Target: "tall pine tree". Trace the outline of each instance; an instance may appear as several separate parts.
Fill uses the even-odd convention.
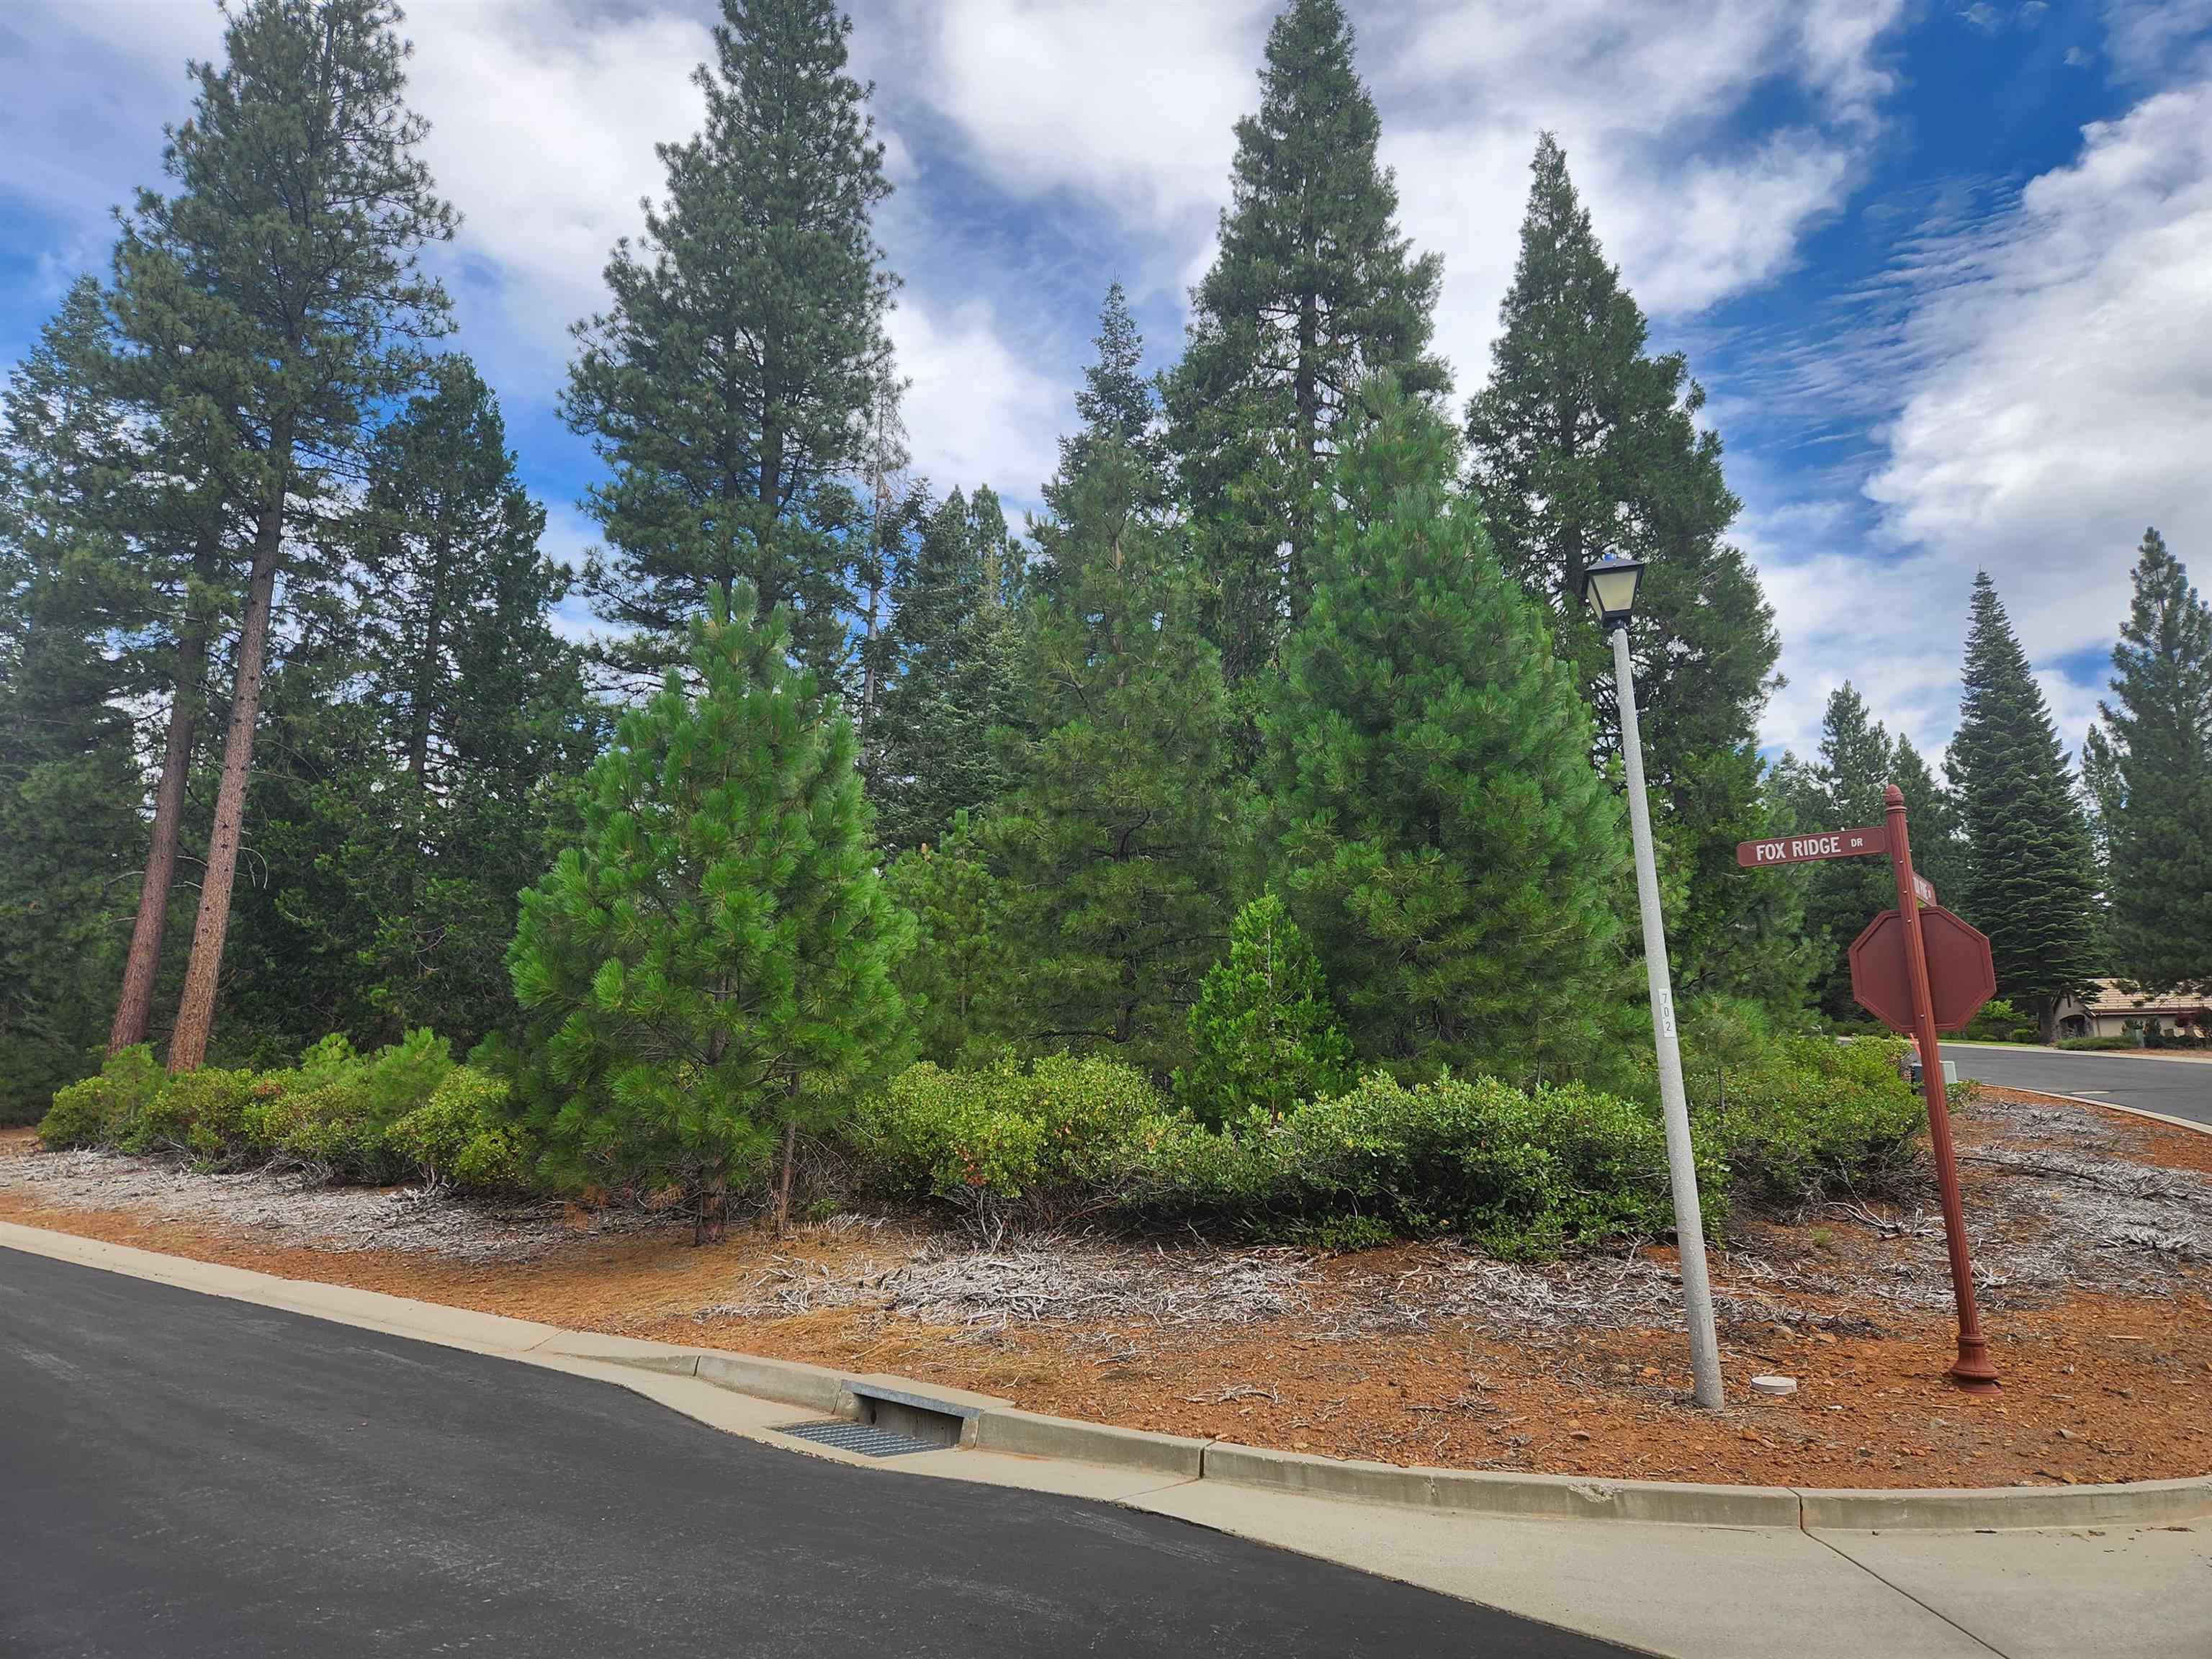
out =
[[[700,135],[657,149],[667,174],[667,198],[647,214],[642,242],[619,244],[605,271],[611,308],[580,326],[564,410],[614,470],[586,501],[609,544],[584,575],[602,617],[620,630],[607,648],[621,667],[651,673],[683,656],[688,620],[746,583],[763,616],[780,605],[793,610],[793,650],[830,687],[842,688],[849,666],[854,564],[868,538],[849,535],[860,516],[847,482],[861,463],[890,352],[884,325],[895,283],[872,231],[872,210],[890,191],[864,87],[847,74],[848,22],[830,0],[724,0],[713,64],[696,74],[708,111]]]
[[[1263,718],[1272,822],[1285,894],[1317,949],[1360,1057],[1415,1073],[1480,1071],[1524,1082],[1569,1070],[1594,1053],[1608,1006],[1620,1003],[1627,846],[1617,799],[1590,765],[1590,718],[1550,648],[1541,615],[1493,560],[1474,503],[1454,491],[1460,453],[1449,427],[1420,402],[1382,387],[1333,471],[1333,501],[1318,523],[1314,601],[1285,643],[1281,684]]]
[[[304,991],[326,978],[322,1018],[366,1043],[431,1023],[464,1045],[512,1021],[503,952],[514,931],[515,896],[543,871],[555,849],[550,834],[564,814],[562,792],[591,760],[601,720],[584,696],[578,653],[553,633],[550,611],[568,589],[568,574],[539,550],[545,515],[520,487],[496,400],[465,356],[441,358],[431,389],[412,399],[377,439],[354,532],[356,558],[350,603],[333,609],[322,672],[304,659],[288,664],[270,699],[286,721],[284,749],[268,781],[259,842],[279,928],[266,941],[273,958],[320,957],[328,968],[290,975]],[[253,997],[265,1014],[290,1000],[291,985],[258,985]]]
[[[1604,255],[1554,139],[1540,137],[1515,278],[1504,302],[1489,381],[1468,406],[1472,474],[1496,556],[1550,615],[1557,647],[1595,711],[1605,760],[1616,739],[1611,652],[1581,597],[1582,572],[1609,552],[1647,560],[1634,638],[1647,766],[1660,806],[1657,830],[1687,879],[1685,902],[1668,920],[1685,983],[1781,976],[1798,939],[1792,920],[1735,868],[1734,845],[1759,833],[1757,728],[1779,651],[1771,614],[1752,567],[1725,536],[1741,506],[1724,484],[1718,436],[1696,424],[1705,398],[1680,354],[1650,355],[1644,316]]]
[[[102,389],[106,317],[96,287],[80,283],[11,375],[0,409],[0,843],[8,852],[0,864],[0,1123],[35,1119],[54,1087],[88,1069],[118,955],[113,914],[140,847],[139,787],[131,704],[156,688],[145,642],[154,597],[144,550],[126,532],[132,497],[122,409]]]
[[[2132,608],[2113,654],[2112,698],[2100,706],[2106,726],[2106,799],[2100,817],[2107,843],[2113,965],[2124,978],[2151,993],[2212,981],[2212,615],[2155,528],[2145,531],[2133,575]]]
[[[451,235],[454,221],[416,153],[425,130],[403,102],[407,53],[391,0],[248,0],[227,17],[224,64],[192,65],[198,88],[193,118],[172,131],[164,161],[175,192],[141,191],[117,252],[117,305],[126,337],[139,343],[182,337],[191,343],[162,409],[180,421],[216,421],[228,443],[224,482],[252,520],[252,554],[235,659],[230,712],[192,945],[169,1054],[173,1070],[197,1067],[206,1053],[219,987],[276,599],[301,509],[358,451],[373,407],[404,390],[419,374],[421,342],[446,327],[447,298],[417,268],[421,248]]]
[[[1338,436],[1363,378],[1387,370],[1411,393],[1442,393],[1448,383],[1444,364],[1429,351],[1442,263],[1434,254],[1415,258],[1398,226],[1395,179],[1377,161],[1380,118],[1355,66],[1353,33],[1340,0],[1289,0],[1268,33],[1259,112],[1237,123],[1230,206],[1221,214],[1217,260],[1194,293],[1184,359],[1165,379],[1168,431],[1212,593],[1211,631],[1232,685],[1273,661],[1284,630],[1308,605],[1315,525]]]
[[[871,789],[884,845],[901,851],[939,841],[962,811],[978,811],[997,799],[1006,787],[1000,756],[989,734],[1012,717],[1012,630],[1004,579],[1010,546],[995,495],[981,487],[972,503],[957,490],[926,518],[918,545],[893,591],[894,611],[885,639],[886,672],[871,758]]]
[[[1090,449],[1076,474],[1056,482],[1060,513],[1042,531],[1054,574],[1024,607],[1014,673],[1019,724],[999,730],[1003,763],[1014,787],[984,826],[1007,893],[1004,936],[1020,968],[1016,1013],[1021,1035],[1034,1047],[1107,1048],[1164,1080],[1186,1050],[1185,1013],[1229,927],[1231,824],[1228,708],[1217,654],[1197,629],[1184,553],[1176,532],[1144,507],[1160,492],[1158,474],[1123,442],[1105,434]]]
[[[2044,698],[1988,574],[1977,574],[1966,653],[1961,720],[1948,751],[1948,769],[1957,788],[1968,852],[1965,915],[1992,940],[1998,994],[2021,1006],[2034,1008],[2045,1040],[2052,1038],[2057,1002],[2083,988],[2096,972],[2094,864],[2088,830]]]

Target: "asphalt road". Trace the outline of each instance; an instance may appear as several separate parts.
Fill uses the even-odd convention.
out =
[[[2082,1096],[2212,1126],[2212,1061],[2177,1060],[2093,1052],[1971,1046],[1944,1042],[1943,1055],[1955,1062],[1960,1078],[2036,1091]]]
[[[1071,1499],[831,1464],[719,1433],[611,1385],[193,1293],[0,1249],[0,1652],[11,1659],[91,1656],[579,1655],[598,1653],[834,1656],[1317,1655],[1593,1659],[1624,1650],[1164,1518]]]

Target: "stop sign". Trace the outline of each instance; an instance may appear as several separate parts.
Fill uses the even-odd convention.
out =
[[[1940,1032],[1962,1029],[1996,993],[1991,945],[1984,935],[1945,908],[1922,907],[1919,917],[1936,1025]],[[1905,930],[1899,911],[1889,908],[1875,917],[1850,946],[1848,954],[1854,1000],[1894,1031],[1911,1036],[1914,1028],[1914,1011],[1905,947]]]

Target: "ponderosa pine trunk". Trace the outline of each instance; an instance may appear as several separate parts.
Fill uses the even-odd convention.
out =
[[[181,830],[181,818],[209,654],[211,620],[191,614],[178,640],[176,677],[149,849],[129,955],[106,1051],[111,1055],[146,1040]],[[196,567],[212,564],[214,531],[204,532]]]
[[[787,1234],[795,1155],[796,1120],[787,1120],[776,1213],[775,1235],[780,1239]],[[795,1098],[798,1091],[795,1080],[792,1093]]]
[[[229,907],[248,789],[275,588],[283,543],[291,441],[289,422],[281,422],[270,445],[275,478],[257,522],[254,553],[238,652],[234,700],[192,945],[168,1056],[171,1073],[188,1073],[202,1065],[208,1047],[229,916]]]

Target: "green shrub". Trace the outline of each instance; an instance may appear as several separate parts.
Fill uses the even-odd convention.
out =
[[[222,1162],[249,1149],[246,1125],[257,1081],[252,1072],[204,1068],[168,1079],[161,1091],[144,1104],[130,1132],[118,1143],[121,1151],[136,1154],[160,1152],[187,1152],[210,1162]]]
[[[1817,1036],[1780,1038],[1729,1067],[1702,1063],[1688,1073],[1699,1133],[1716,1141],[1736,1178],[1770,1198],[1801,1202],[1835,1190],[1877,1187],[1917,1163],[1923,1110],[1919,1099],[1897,1070],[1903,1042],[1893,1038],[1856,1038],[1845,1044]]]
[[[147,1045],[136,1045],[106,1059],[100,1073],[57,1091],[39,1130],[40,1139],[50,1149],[121,1146],[137,1133],[149,1107],[158,1100],[167,1080]]]
[[[2106,1035],[2062,1039],[2055,1045],[2060,1049],[2075,1051],[2106,1051],[2132,1049],[2143,1046],[2137,1035]]]
[[[2007,1040],[2017,1043],[2040,1044],[2042,1039],[2039,1029],[2033,1025],[2024,1025],[2012,1028]]]
[[[326,1178],[385,1184],[404,1178],[410,1166],[407,1156],[390,1141],[392,1126],[429,1101],[455,1067],[447,1040],[426,1029],[408,1033],[403,1042],[361,1056],[342,1036],[327,1036],[305,1052],[295,1069],[261,1075],[242,1115],[246,1138],[265,1155],[305,1164]]]
[[[2021,1016],[2014,1005],[2005,999],[1996,998],[1984,1005],[1959,1035],[1963,1040],[1980,1042],[2019,1041],[2016,1032],[2021,1027]],[[2030,1025],[2031,1040],[2034,1040],[2034,1028]]]
[[[428,1102],[400,1118],[388,1131],[388,1145],[397,1155],[406,1159],[426,1181],[474,1190],[513,1190],[525,1186],[530,1164],[522,1133],[505,1115],[509,1085],[497,1075],[460,1066],[448,1073]]]
[[[1330,1248],[1364,1249],[1397,1237],[1462,1232],[1503,1257],[1553,1254],[1567,1243],[1665,1232],[1673,1220],[1662,1133],[1655,1115],[1630,1102],[1571,1085],[1526,1094],[1493,1079],[1444,1078],[1409,1088],[1379,1073],[1337,1097],[1297,1106],[1277,1118],[1261,1109],[1220,1129],[1170,1113],[1141,1073],[1100,1057],[1060,1057],[964,1073],[916,1065],[857,1114],[855,1140],[869,1183],[888,1196],[951,1200],[989,1229],[1012,1222],[1049,1225],[1110,1211],[1128,1218],[1210,1221]],[[1724,1210],[1725,1170],[1709,1156],[1704,1169],[1716,1224]]]
[[[990,1223],[1018,1218],[1048,1225],[1110,1206],[1129,1181],[1142,1154],[1145,1128],[1164,1121],[1165,1103],[1143,1073],[1101,1056],[1040,1057],[1026,1066],[1009,1059],[975,1072],[948,1072],[927,1061],[908,1067],[886,1090],[862,1103],[853,1121],[852,1137],[875,1185],[894,1196],[947,1200]]]
[[[1342,1092],[1355,1077],[1351,1048],[1328,1002],[1322,969],[1312,949],[1277,896],[1269,892],[1242,907],[1232,924],[1229,952],[1209,969],[1187,1022],[1194,1058],[1173,1077],[1176,1100],[1195,1118],[1216,1125],[1260,1111],[1277,1119],[1300,1101]]]
[[[1465,1234],[1499,1257],[1526,1258],[1556,1253],[1565,1243],[1664,1232],[1673,1220],[1663,1134],[1656,1115],[1632,1103],[1571,1085],[1522,1092],[1493,1079],[1445,1078],[1409,1087],[1376,1073],[1338,1097],[1309,1103],[1273,1122],[1257,1115],[1222,1133],[1179,1126],[1153,1149],[1156,1186],[1141,1199],[1150,1207],[1219,1212],[1278,1231],[1368,1217],[1401,1235]],[[1703,1176],[1714,1194],[1724,1191],[1724,1170],[1710,1163]],[[1723,1206],[1713,1204],[1708,1218],[1717,1225]]]

